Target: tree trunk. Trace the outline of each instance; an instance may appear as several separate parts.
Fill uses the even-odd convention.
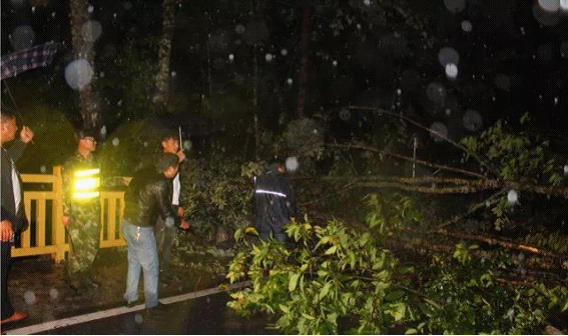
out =
[[[302,27],[301,50],[302,56],[301,60],[301,64],[299,86],[298,101],[297,114],[298,118],[303,118],[305,106],[307,85],[308,74],[309,56],[309,50],[310,28],[309,23],[310,9],[308,5],[304,5],[302,8]]]
[[[159,61],[159,68],[156,77],[156,90],[153,99],[157,113],[165,112],[169,89],[170,60],[171,56],[171,43],[173,34],[175,15],[175,7],[178,3],[178,0],[163,0],[162,7],[163,28],[162,37],[159,43],[159,49],[158,53]]]
[[[94,64],[94,52],[93,48],[94,42],[92,38],[87,41],[83,38],[82,29],[83,25],[88,21],[89,17],[88,8],[88,2],[84,0],[70,0],[70,12],[73,52],[76,59],[82,58],[87,60],[93,69],[94,73],[90,83],[81,88],[79,92],[80,98],[80,109],[83,120],[83,127],[99,130],[101,120],[99,112],[100,105],[99,103],[100,99],[93,89],[93,85],[97,77]]]

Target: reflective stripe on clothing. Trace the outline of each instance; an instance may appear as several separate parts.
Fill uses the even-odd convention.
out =
[[[287,195],[283,193],[272,191],[260,189],[258,189],[254,192],[256,193],[263,194],[269,194],[281,197],[287,197]]]

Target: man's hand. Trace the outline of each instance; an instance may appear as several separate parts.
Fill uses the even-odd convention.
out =
[[[179,217],[183,217],[185,212],[185,211],[182,207],[178,207],[177,210],[177,216]]]
[[[12,223],[8,220],[2,220],[0,226],[0,240],[3,242],[9,242],[12,238],[14,233],[12,227]]]
[[[187,230],[191,227],[190,226],[187,220],[183,219],[181,222],[180,227],[182,229]]]
[[[180,162],[180,163],[184,161],[186,157],[184,153],[184,150],[183,149],[179,150],[176,154],[178,157],[178,162]]]
[[[62,219],[63,224],[66,228],[69,225],[70,221],[70,217],[68,216],[63,216]]]
[[[34,135],[33,131],[28,127],[27,126],[23,126],[20,136],[21,141],[27,144],[28,143],[33,140]]]

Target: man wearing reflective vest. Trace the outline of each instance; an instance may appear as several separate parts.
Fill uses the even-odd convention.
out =
[[[285,167],[284,162],[278,160],[270,165],[268,171],[261,175],[255,178],[254,202],[256,217],[256,228],[261,239],[265,240],[271,237],[276,240],[284,243],[286,240],[286,234],[284,228],[287,223],[294,222],[297,215],[297,207],[295,198],[291,187],[284,177]]]
[[[64,193],[63,197],[64,209],[63,224],[66,228],[68,241],[70,248],[67,258],[67,271],[69,278],[69,285],[76,291],[99,287],[91,272],[91,267],[99,249],[100,233],[100,214],[101,210],[99,197],[100,171],[99,165],[92,153],[97,149],[96,133],[90,130],[84,130],[79,133],[77,150],[73,156],[64,163],[63,170],[63,183]]]

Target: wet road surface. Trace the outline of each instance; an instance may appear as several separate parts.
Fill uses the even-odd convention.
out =
[[[166,304],[164,308],[147,315],[142,305],[138,306],[138,310],[53,329],[46,330],[34,334],[130,334],[134,335],[145,334],[270,334],[275,332],[266,328],[267,322],[265,316],[257,316],[250,318],[239,317],[232,309],[225,307],[229,296],[226,292],[222,292],[170,304]],[[33,330],[34,326],[11,330],[7,334],[15,334]],[[89,315],[112,313],[118,309],[112,309]],[[70,322],[58,321],[59,325]]]

